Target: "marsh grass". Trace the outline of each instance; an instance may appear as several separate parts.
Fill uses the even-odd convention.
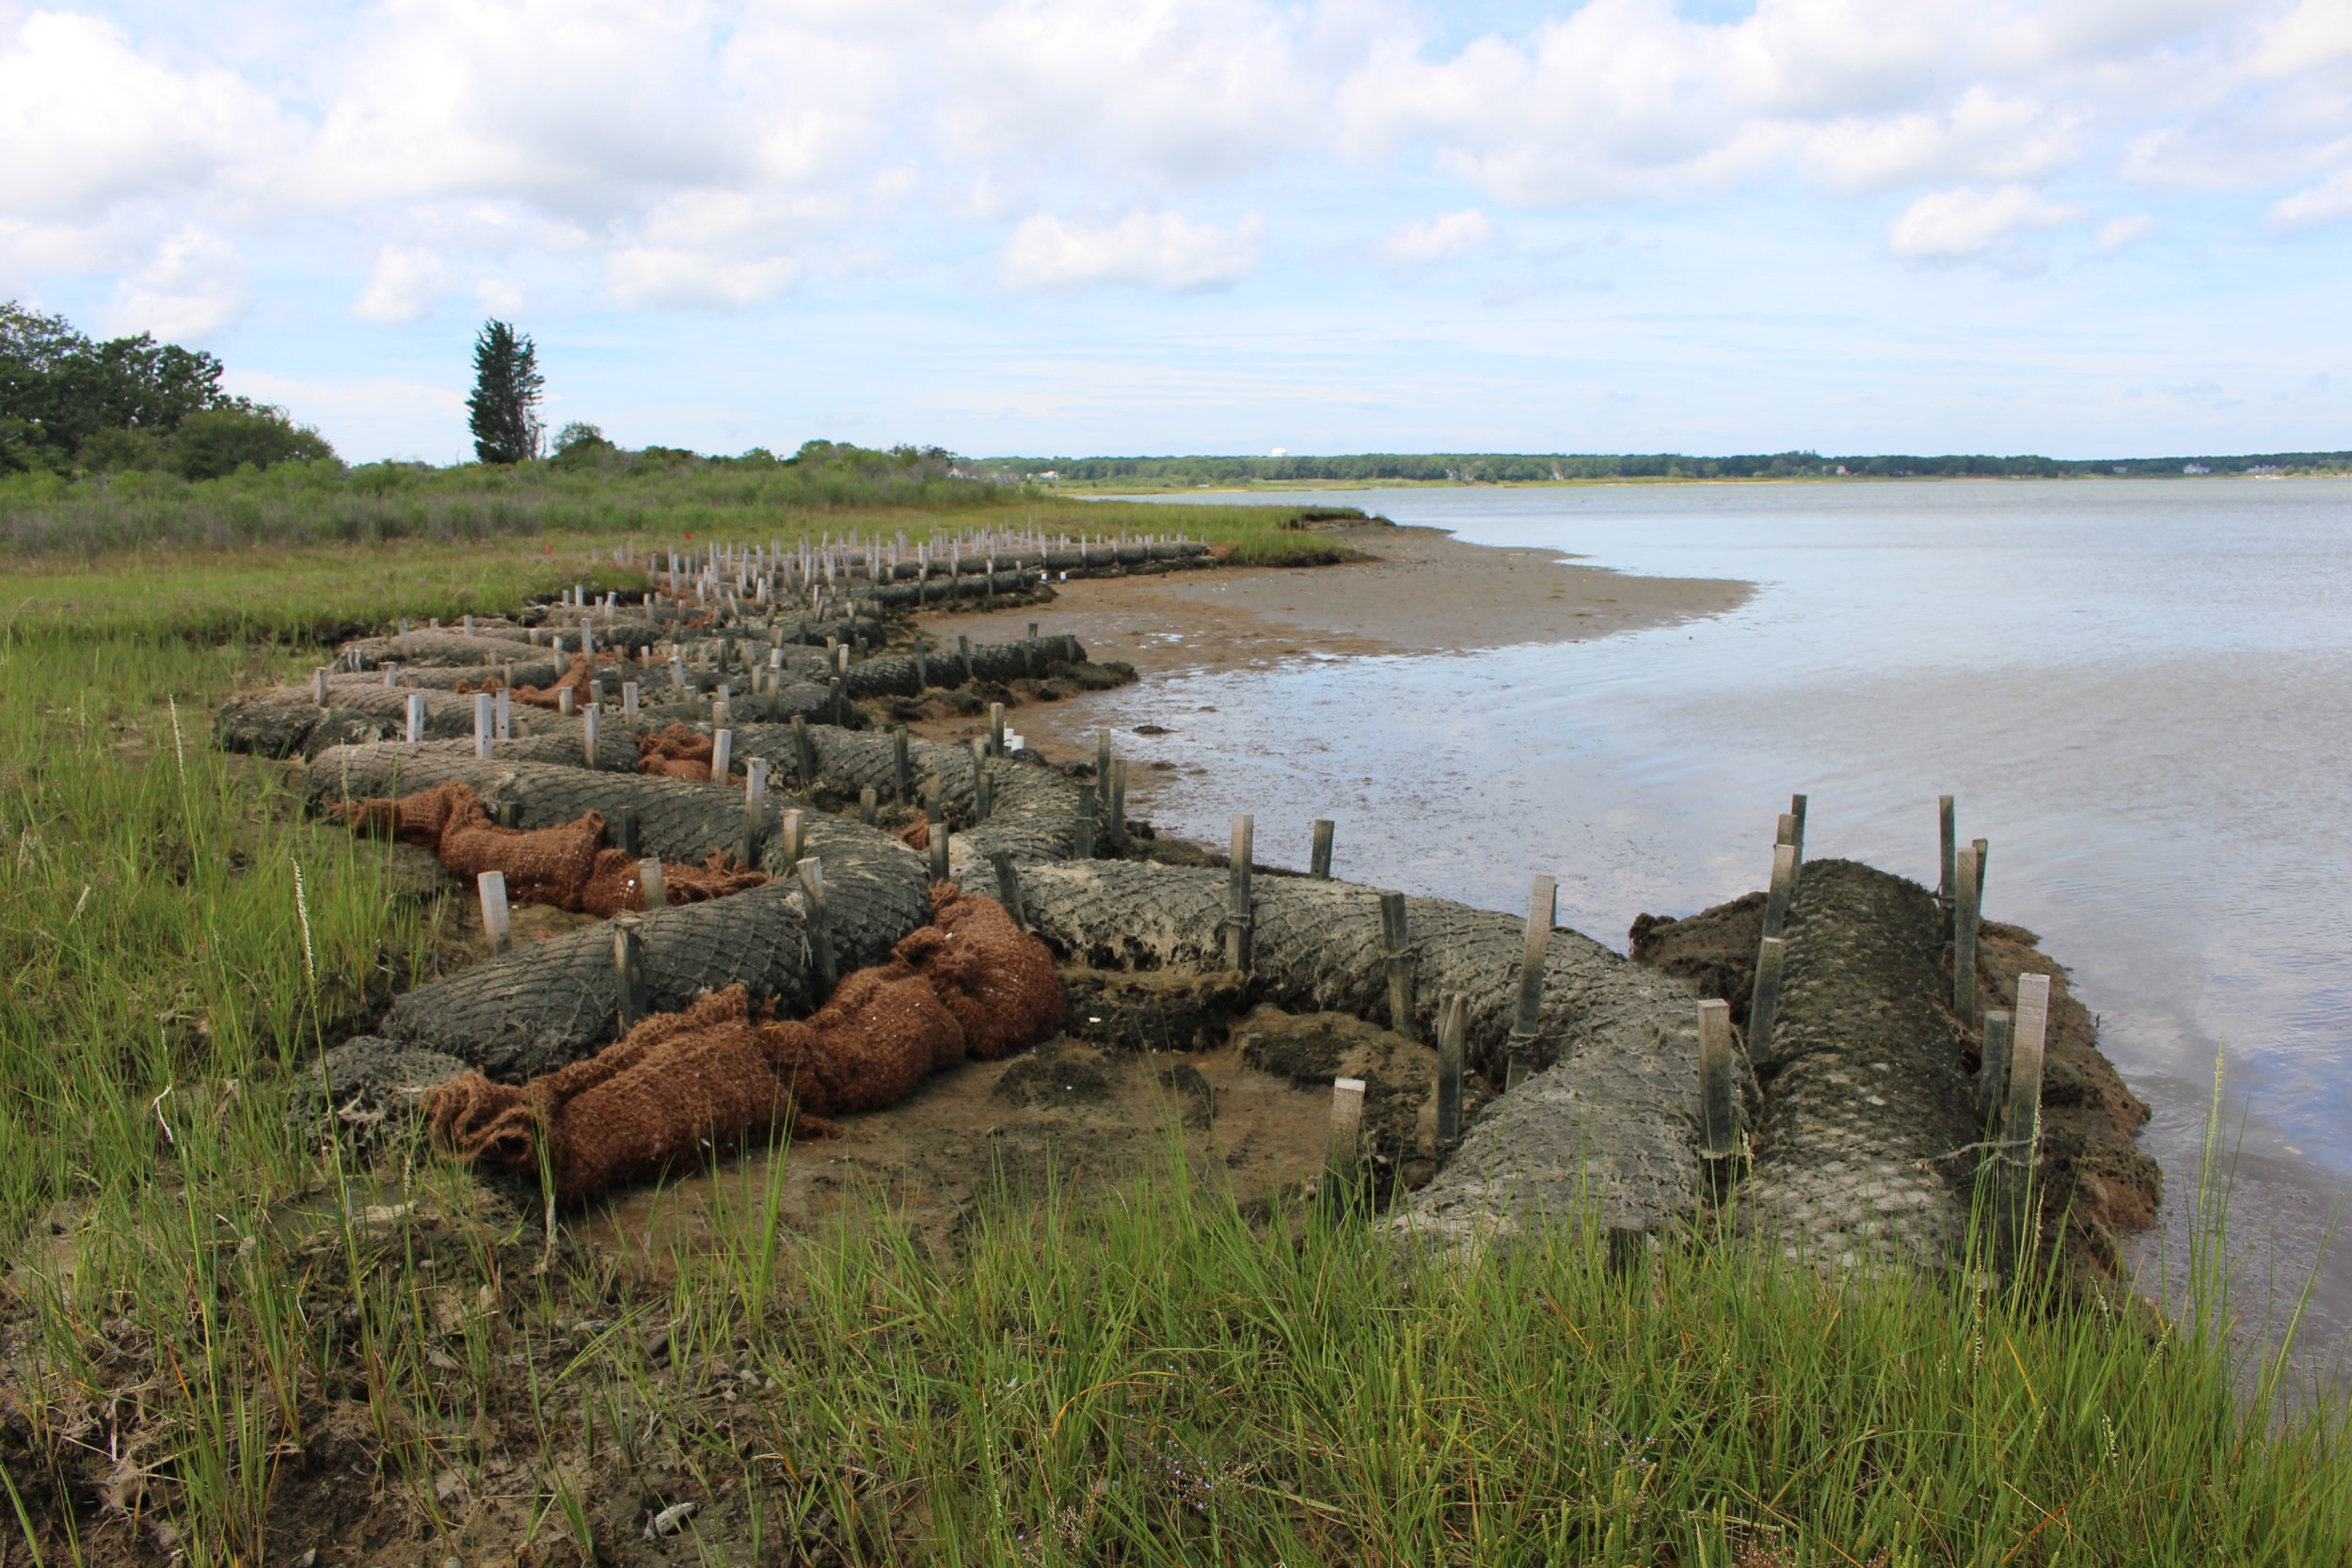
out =
[[[307,824],[281,772],[211,751],[208,706],[239,683],[300,668],[311,626],[493,608],[590,569],[573,541],[554,555],[485,544],[123,561],[11,576],[0,636],[0,1475],[18,1538],[42,1562],[261,1564],[319,1547],[605,1561],[1715,1565],[2341,1564],[2352,1536],[2352,1474],[2341,1405],[2292,1401],[2281,1371],[2233,1360],[2222,1160],[2202,1171],[2191,1295],[2167,1317],[2057,1307],[2047,1279],[1820,1278],[1743,1244],[1674,1243],[1625,1272],[1577,1225],[1469,1261],[1405,1258],[1359,1218],[1314,1207],[1248,1212],[1176,1151],[1118,1188],[999,1190],[941,1247],[874,1198],[811,1236],[785,1229],[784,1162],[762,1150],[703,1212],[701,1238],[652,1258],[542,1234],[531,1195],[501,1201],[409,1138],[364,1167],[286,1120],[304,1067],[433,957],[439,911],[392,895],[383,847]],[[651,1520],[690,1502],[667,1545],[643,1538]]]

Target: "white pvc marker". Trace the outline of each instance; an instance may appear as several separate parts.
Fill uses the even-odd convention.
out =
[[[746,810],[755,812],[762,806],[766,799],[770,761],[763,757],[746,758]]]
[[[622,691],[623,710],[625,719],[634,721],[639,715],[640,682],[631,681],[623,683]]]
[[[495,730],[495,703],[491,693],[476,693],[474,703],[474,738],[476,753],[479,760],[487,761],[492,759]]]
[[[648,911],[665,907],[667,902],[662,863],[657,856],[640,860],[638,868],[642,908]]]
[[[771,649],[769,664],[771,670],[781,670],[784,659],[784,650],[779,646]]]
[[[494,953],[503,953],[509,949],[511,927],[506,886],[503,871],[488,870],[478,874],[478,888],[484,927],[490,940]]]
[[[584,622],[580,626],[582,654],[593,657],[595,652],[593,627],[591,624]]]
[[[463,626],[465,634],[469,637],[475,635],[475,617],[469,614],[463,617]]]
[[[586,705],[581,713],[585,765],[592,768],[596,766],[598,748],[599,705],[592,703]]]
[[[406,741],[413,745],[422,740],[426,722],[426,708],[425,696],[421,692],[409,694],[406,705]]]
[[[510,688],[503,687],[496,693],[495,734],[498,739],[511,738],[512,731],[512,695]]]
[[[731,723],[731,702],[723,690],[713,698],[711,705],[711,721],[714,725],[723,727]]]
[[[311,683],[314,705],[323,707],[327,706],[327,679],[329,672],[328,667],[314,667]]]
[[[731,754],[733,737],[731,729],[720,728],[714,732],[711,769],[711,777],[714,782],[723,782],[727,777],[732,761]]]

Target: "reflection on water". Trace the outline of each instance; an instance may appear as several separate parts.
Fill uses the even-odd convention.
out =
[[[1186,835],[1219,836],[1228,812],[1252,810],[1267,858],[1304,861],[1311,818],[1339,819],[1339,872],[1502,910],[1520,908],[1529,873],[1558,872],[1563,920],[1617,945],[1635,912],[1685,913],[1763,883],[1774,821],[1792,790],[1810,795],[1807,851],[1851,856],[1933,881],[1936,795],[1957,794],[1963,836],[1992,840],[1987,914],[2034,927],[2104,1022],[2106,1048],[2159,1114],[2149,1142],[2185,1195],[2217,1050],[2226,1039],[2269,1211],[2296,1214],[2306,1258],[2329,1180],[2352,1173],[2352,834],[2344,782],[2352,729],[2352,483],[2210,480],[1318,492],[1314,499],[1445,528],[1474,543],[1551,546],[1629,573],[1752,579],[1760,590],[1743,609],[1715,620],[1593,642],[1315,664],[1282,672],[1168,683],[1118,696],[1136,715],[1177,713],[1172,736],[1129,739],[1135,754],[1212,765],[1161,786],[1154,815]],[[2352,1307],[2352,1276],[2329,1297]]]

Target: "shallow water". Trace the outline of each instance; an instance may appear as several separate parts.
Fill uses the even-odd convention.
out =
[[[2247,1110],[2241,1214],[2289,1259],[2308,1263],[2340,1180],[2352,1175],[2352,819],[2344,784],[2352,735],[2352,483],[2322,480],[1316,491],[1311,499],[1452,530],[1472,543],[1549,546],[1634,574],[1750,579],[1759,592],[1731,614],[1591,642],[1315,663],[1287,670],[1173,681],[1118,694],[1116,710],[1177,733],[1123,738],[1129,754],[1209,766],[1159,785],[1153,814],[1179,833],[1221,841],[1228,813],[1254,812],[1262,857],[1303,863],[1312,818],[1338,820],[1336,873],[1503,910],[1520,909],[1532,872],[1559,875],[1562,920],[1619,947],[1635,912],[1687,913],[1765,882],[1775,820],[1792,791],[1809,795],[1807,854],[1849,856],[1934,882],[1937,795],[1957,795],[1962,836],[1991,840],[1986,914],[2034,928],[2104,1022],[2104,1047],[2158,1115],[2147,1136],[2176,1200],[2188,1194],[2218,1049],[2228,1042],[2230,1108]],[[2328,1338],[2352,1320],[2352,1260],[2322,1282]]]

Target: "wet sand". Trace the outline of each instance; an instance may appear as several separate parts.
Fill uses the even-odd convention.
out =
[[[1436,528],[1371,525],[1313,531],[1316,538],[1368,557],[1360,562],[1323,567],[1255,567],[1073,581],[1057,586],[1057,602],[1028,609],[926,617],[923,629],[950,645],[959,634],[992,642],[1018,637],[1030,620],[1046,632],[1076,634],[1093,660],[1134,664],[1147,689],[1155,678],[1339,657],[1462,652],[1527,643],[1576,642],[1724,613],[1746,602],[1754,585],[1735,580],[1634,577],[1593,566],[1553,550],[1470,546]],[[1092,757],[1097,705],[1083,696],[1051,704],[1026,704],[1009,713],[1008,723],[1055,761]],[[920,734],[951,740],[982,732],[985,721],[950,721],[915,726]],[[1131,809],[1139,813],[1151,797],[1149,770],[1138,770],[1130,782]]]

